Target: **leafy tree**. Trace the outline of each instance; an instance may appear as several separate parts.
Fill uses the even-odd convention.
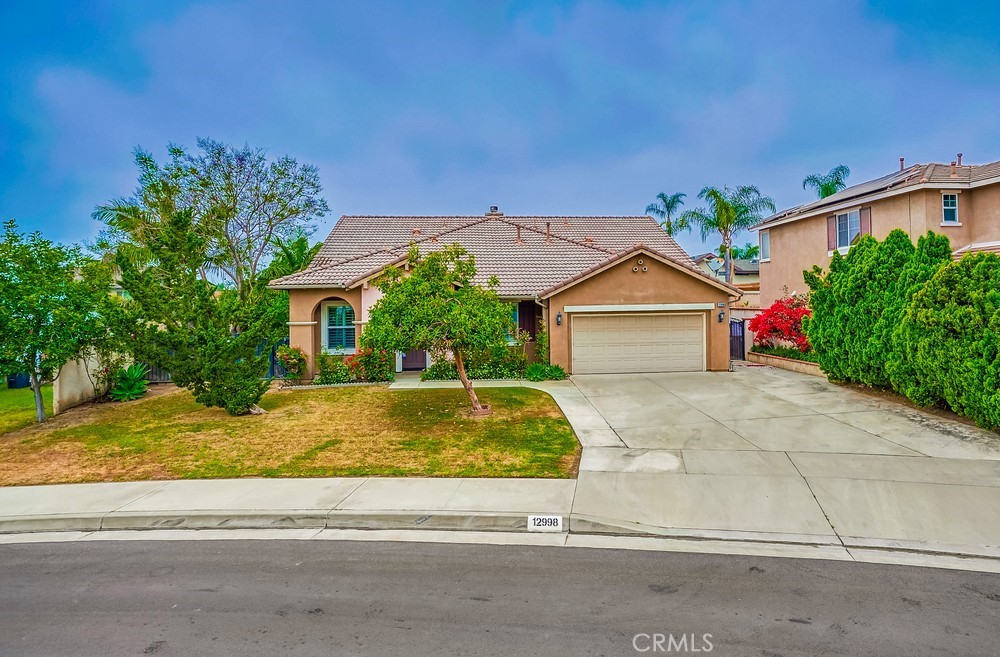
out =
[[[646,205],[645,213],[651,215],[660,220],[660,224],[671,238],[681,231],[690,231],[690,223],[682,216],[675,218],[684,202],[685,193],[676,193],[669,195],[662,192],[656,195],[657,202]]]
[[[208,241],[194,228],[191,209],[176,209],[166,195],[159,212],[161,220],[146,242],[150,264],[139,266],[120,253],[116,261],[121,273],[121,285],[132,297],[123,303],[123,314],[117,327],[119,334],[128,336],[136,357],[169,370],[174,384],[191,390],[199,403],[223,408],[232,415],[263,412],[257,405],[270,383],[263,378],[268,367],[266,351],[260,348],[266,342],[273,320],[259,309],[258,299],[253,296],[245,302],[233,288],[224,288],[203,278],[202,273],[209,246]]]
[[[820,199],[830,196],[846,188],[846,180],[850,174],[850,169],[844,165],[839,165],[834,167],[826,174],[812,174],[806,177],[803,181],[803,189],[813,188]]]
[[[231,147],[210,139],[198,139],[199,154],[189,154],[181,147],[169,146],[169,161],[161,165],[147,152],[137,149],[135,159],[140,171],[139,186],[132,198],[115,200],[97,208],[93,216],[107,224],[95,247],[120,268],[123,287],[132,297],[123,329],[125,335],[137,335],[136,346],[147,360],[170,370],[174,383],[191,389],[200,403],[222,407],[234,414],[260,411],[257,403],[266,388],[267,351],[287,334],[288,293],[266,289],[269,280],[304,268],[316,250],[307,240],[312,221],[329,210],[321,192],[317,169],[286,157],[271,161],[261,149]]]
[[[158,225],[158,208],[164,183],[173,189],[177,207],[190,210],[193,229],[205,243],[206,260],[202,267],[202,278],[216,276],[228,282],[245,300],[264,277],[269,261],[281,251],[278,245],[293,243],[313,228],[313,221],[329,211],[327,204],[320,196],[321,188],[317,167],[299,164],[288,156],[269,161],[264,150],[247,146],[236,148],[211,139],[197,139],[200,154],[190,154],[178,145],[168,146],[169,161],[161,166],[149,152],[137,149],[134,157],[140,172],[139,187],[132,198],[114,200],[96,209],[94,217],[107,225],[97,244],[105,252],[115,252],[139,265],[149,262],[148,242]]]
[[[478,399],[466,371],[466,363],[470,352],[505,348],[508,334],[513,330],[510,307],[501,301],[494,288],[498,284],[494,277],[485,288],[474,283],[476,272],[475,259],[456,244],[422,257],[414,246],[408,255],[409,276],[397,267],[389,267],[376,283],[383,295],[370,310],[368,322],[361,337],[362,346],[390,352],[425,349],[437,354],[451,353],[460,380],[469,396],[473,412],[479,414],[489,412]]]
[[[729,188],[704,187],[697,197],[706,202],[708,207],[685,211],[680,219],[699,227],[702,239],[706,240],[711,234],[716,233],[721,237],[721,249],[724,260],[725,281],[731,282],[733,277],[732,242],[735,235],[742,230],[746,230],[763,220],[763,212],[775,212],[775,205],[773,199],[763,195],[756,186],[748,185]]]
[[[13,220],[4,224],[3,240],[0,244],[0,331],[0,375],[28,372],[34,396],[38,423],[46,420],[41,388],[43,381],[55,379],[64,364],[87,355],[88,351],[109,339],[103,313],[114,301],[108,293],[111,280],[109,268],[83,256],[78,248],[69,248],[54,244],[37,233],[22,236]]]

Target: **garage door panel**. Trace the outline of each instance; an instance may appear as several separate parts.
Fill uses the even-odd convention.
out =
[[[620,315],[576,316],[573,320],[573,372],[577,374],[680,371],[700,371],[704,369],[705,338],[704,321],[702,315],[676,315],[650,314],[646,315]]]

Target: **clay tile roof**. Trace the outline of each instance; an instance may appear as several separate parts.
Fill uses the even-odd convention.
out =
[[[709,275],[692,263],[684,262],[679,262],[643,244],[639,243],[630,248],[615,253],[601,262],[597,262],[592,266],[554,284],[539,292],[536,296],[545,297],[568,285],[580,280],[606,267],[622,260],[637,252],[646,252],[655,257],[675,263],[687,271],[717,285],[724,287],[738,295],[743,293],[734,286]]]
[[[341,218],[310,265],[303,271],[272,281],[271,286],[285,289],[299,287],[350,287],[378,273],[386,266],[403,259],[412,243],[426,253],[457,242],[475,257],[480,277],[484,283],[494,274],[500,281],[499,294],[508,297],[533,297],[539,292],[641,242],[647,244],[667,259],[700,273],[687,253],[649,217],[564,217],[487,215],[483,216],[416,217],[346,216]],[[420,236],[412,234],[415,227],[421,228]],[[519,226],[522,243],[516,243]],[[546,240],[546,223],[550,237]]]

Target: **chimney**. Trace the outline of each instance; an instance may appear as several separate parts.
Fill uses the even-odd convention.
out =
[[[518,223],[518,225],[516,225],[516,235],[515,244],[524,244],[524,240],[522,239],[521,232],[521,227]]]
[[[491,205],[489,208],[489,211],[486,216],[503,216],[503,213],[499,212],[499,208],[495,205]]]
[[[546,243],[550,242],[551,240],[551,234],[550,230],[551,224],[550,222],[546,222],[546,237],[545,239]]]
[[[903,171],[905,167],[905,158],[900,156],[899,161],[900,171]]]
[[[951,165],[951,172],[950,177],[957,177],[956,161],[952,161],[950,167]]]
[[[957,165],[962,167],[962,163],[963,153],[959,152],[957,155]]]

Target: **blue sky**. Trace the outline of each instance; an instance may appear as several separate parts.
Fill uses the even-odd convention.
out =
[[[809,199],[801,178],[841,163],[851,166],[853,183],[891,172],[903,155],[908,162],[949,161],[961,150],[971,163],[1000,160],[1000,3],[971,1],[947,5],[921,0],[866,2],[433,2],[64,2],[5,0],[0,3],[0,217],[66,242],[90,239],[100,227],[89,218],[95,205],[132,192],[136,176],[131,151],[138,144],[162,157],[168,141],[191,146],[198,136],[257,146],[319,166],[331,212],[319,227],[320,237],[340,214],[479,214],[495,203],[507,214],[639,214],[659,191],[688,193],[689,208],[702,185],[756,184],[783,208]],[[692,253],[703,249],[697,234],[679,238]]]

